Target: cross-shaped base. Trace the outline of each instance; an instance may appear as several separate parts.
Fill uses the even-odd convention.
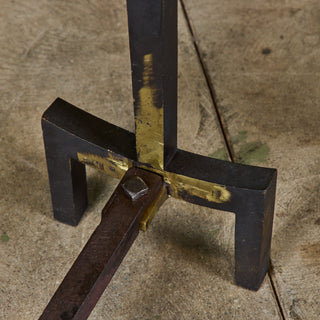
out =
[[[205,157],[178,149],[176,141],[177,91],[177,1],[168,1],[128,0],[129,31],[136,129],[135,134],[113,125],[93,116],[58,98],[47,110],[42,117],[42,123],[54,214],[57,220],[72,225],[77,225],[87,207],[87,195],[85,165],[89,165],[114,177],[122,178],[130,167],[137,168],[148,175],[161,177],[168,195],[180,199],[196,204],[221,210],[230,211],[236,213],[235,238],[235,278],[238,285],[253,290],[258,289],[268,269],[269,263],[276,184],[276,170],[242,165]],[[155,210],[147,214],[142,221],[141,228],[145,229],[152,218]],[[152,205],[155,209],[159,207],[166,196],[160,194]]]

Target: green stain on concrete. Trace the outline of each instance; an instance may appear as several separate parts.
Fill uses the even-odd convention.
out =
[[[249,165],[263,162],[267,160],[270,150],[267,144],[263,144],[262,142],[258,141],[255,142],[247,143],[242,146],[241,147],[238,153],[237,158],[238,162],[240,163]]]
[[[228,154],[227,153],[224,147],[223,148],[219,148],[218,150],[213,153],[209,154],[208,156],[216,159],[225,160],[229,160]]]
[[[237,135],[232,137],[231,140],[232,144],[238,144],[242,142],[245,142],[247,138],[247,131],[240,131]]]
[[[250,165],[254,164],[258,164],[266,161],[268,158],[270,150],[267,144],[265,144],[259,141],[250,142],[246,142],[247,138],[247,131],[241,131],[236,135],[231,138],[231,142],[235,147],[237,163],[245,164]],[[222,147],[207,156],[217,159],[229,161],[229,156],[224,147]]]
[[[5,233],[4,232],[1,236],[1,241],[5,243],[9,241],[10,240],[9,236]]]

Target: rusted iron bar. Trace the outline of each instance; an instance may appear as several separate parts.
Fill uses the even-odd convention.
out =
[[[106,287],[111,280],[118,267],[139,233],[139,227],[140,221],[146,211],[161,193],[164,187],[162,179],[159,175],[135,168],[131,168],[126,173],[106,205],[102,211],[101,221],[77,259],[74,263],[39,319],[42,320],[66,320],[70,319],[79,320],[87,319]]]

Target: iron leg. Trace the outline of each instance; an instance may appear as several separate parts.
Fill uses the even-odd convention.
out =
[[[276,175],[269,187],[266,191],[246,191],[247,195],[243,195],[242,205],[236,213],[235,236],[235,278],[237,285],[252,290],[258,290],[262,282],[269,267],[271,244],[272,231],[275,197]]]
[[[42,123],[45,148],[52,200],[54,215],[55,219],[70,225],[76,226],[79,222],[87,206],[87,191],[85,165],[71,158],[68,154],[67,148],[68,142],[67,134],[57,127],[43,120]]]

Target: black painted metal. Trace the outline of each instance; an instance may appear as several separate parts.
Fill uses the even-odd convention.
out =
[[[115,126],[89,114],[58,98],[44,113],[42,119],[42,125],[47,163],[54,215],[57,220],[74,226],[78,224],[87,206],[87,196],[85,166],[78,161],[77,153],[79,152],[95,154],[99,156],[108,158],[110,152],[118,154],[130,159],[136,160],[135,143],[135,135],[121,128]]]
[[[167,167],[167,171],[185,176],[226,186],[232,195],[230,201],[223,203],[210,202],[187,193],[180,196],[185,200],[195,204],[236,213],[235,249],[236,261],[236,280],[239,285],[254,290],[258,289],[268,268],[270,253],[271,236],[276,182],[276,170],[272,169],[242,165],[206,157],[177,149],[175,154]],[[111,153],[133,161],[134,166],[139,166],[135,151],[135,138],[134,134],[104,121],[58,98],[43,115],[42,123],[47,156],[48,167],[55,219],[73,225],[78,223],[85,209],[86,202],[84,165],[76,161],[78,152],[94,154],[107,159]],[[74,170],[69,161],[79,168],[78,175],[74,175]],[[72,122],[64,120],[72,118]]]
[[[177,146],[177,1],[157,0],[158,1],[142,0],[127,0],[129,30],[130,50],[132,73],[132,82],[135,114],[139,106],[139,91],[143,84],[143,76],[144,66],[143,59],[145,55],[151,54],[153,57],[153,74],[152,85],[155,89],[156,95],[154,98],[155,103],[158,108],[163,108],[164,120],[164,161],[165,165],[171,158],[174,153]]]
[[[236,213],[235,238],[235,276],[237,284],[252,290],[257,290],[263,280],[269,265],[270,251],[276,184],[276,170],[242,165],[205,157],[177,149],[176,144],[176,118],[177,46],[176,1],[128,0],[128,8],[131,60],[133,72],[133,94],[135,99],[139,99],[143,69],[143,55],[152,53],[154,57],[154,79],[158,97],[156,101],[164,112],[165,171],[225,186],[231,195],[230,201],[223,203],[211,202],[185,191],[178,195],[186,201],[208,207]],[[77,225],[87,206],[86,176],[84,164],[79,162],[78,153],[95,155],[107,159],[111,156],[130,161],[133,166],[141,166],[136,151],[136,138],[134,134],[100,119],[58,98],[46,111],[42,118],[43,132],[54,214],[56,219],[71,225]],[[97,168],[103,164],[95,163]]]

